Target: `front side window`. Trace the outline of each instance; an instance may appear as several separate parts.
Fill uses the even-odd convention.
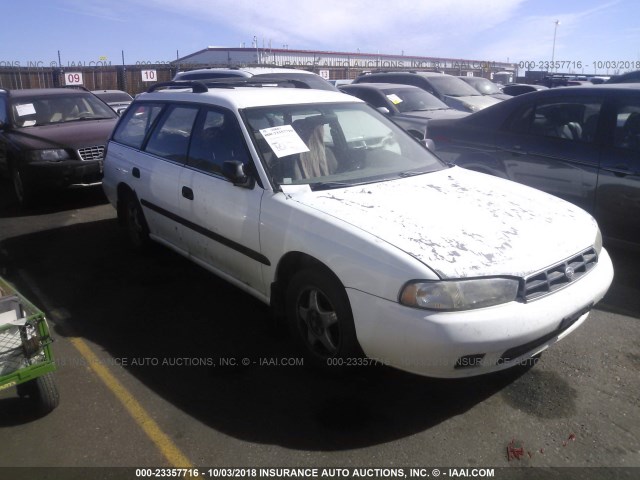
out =
[[[183,163],[186,161],[191,133],[198,111],[198,107],[173,105],[168,108],[168,109],[159,122],[152,133],[146,146],[145,151],[176,162]]]
[[[636,152],[640,152],[640,100],[634,99],[620,102],[617,106],[616,113],[616,123],[614,133],[614,146],[622,149]]]
[[[187,165],[208,173],[221,174],[223,162],[236,160],[246,164],[249,158],[245,143],[237,121],[231,113],[214,110],[206,110],[198,121],[193,132]]]
[[[308,184],[314,190],[340,187],[381,181],[439,170],[445,167],[433,154],[403,130],[370,107],[360,103],[343,103],[262,107],[246,109],[243,113],[249,132],[275,185]]]

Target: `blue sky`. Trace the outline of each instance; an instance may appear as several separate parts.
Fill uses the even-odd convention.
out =
[[[170,61],[210,46],[238,47],[242,44],[251,47],[254,36],[258,38],[259,46],[271,44],[274,48],[286,45],[291,49],[340,51],[429,56],[512,62],[551,60],[555,23],[559,19],[555,49],[555,60],[583,63],[585,73],[594,73],[594,62],[621,61],[640,62],[640,3],[636,0],[360,0],[266,0],[261,1],[235,0],[79,0],[3,1],[3,26],[0,32],[0,66],[14,63],[40,62],[46,66],[57,60],[59,49],[63,63],[96,61],[105,56],[113,64],[121,64],[123,50],[125,63]]]

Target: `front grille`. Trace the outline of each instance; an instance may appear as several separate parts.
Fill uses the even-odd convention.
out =
[[[563,288],[571,283],[575,282],[591,270],[596,265],[598,260],[596,252],[594,248],[590,248],[541,272],[528,276],[521,282],[519,294],[519,299],[526,302],[532,301],[542,297]]]
[[[104,145],[99,145],[90,147],[82,148],[77,151],[82,161],[102,160],[104,153]]]

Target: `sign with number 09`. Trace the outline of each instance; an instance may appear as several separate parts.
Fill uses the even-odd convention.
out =
[[[68,72],[64,74],[65,76],[65,85],[83,85],[83,74],[79,72]]]
[[[157,77],[156,70],[142,70],[141,73],[143,82],[155,82],[157,81]]]

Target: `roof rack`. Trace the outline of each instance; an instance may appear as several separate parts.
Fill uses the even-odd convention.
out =
[[[278,78],[278,73],[273,76],[261,75],[259,80],[252,77],[223,77],[219,78],[195,81],[180,81],[180,80],[158,83],[151,86],[146,92],[149,93],[162,89],[192,88],[193,93],[203,93],[208,92],[210,88],[223,88],[250,87],[267,87],[271,86],[308,89],[313,88],[303,81],[294,79]]]
[[[165,82],[157,83],[151,86],[145,93],[149,93],[165,88],[192,88],[193,93],[204,93],[208,91],[207,86],[203,83],[199,81],[171,81]]]

